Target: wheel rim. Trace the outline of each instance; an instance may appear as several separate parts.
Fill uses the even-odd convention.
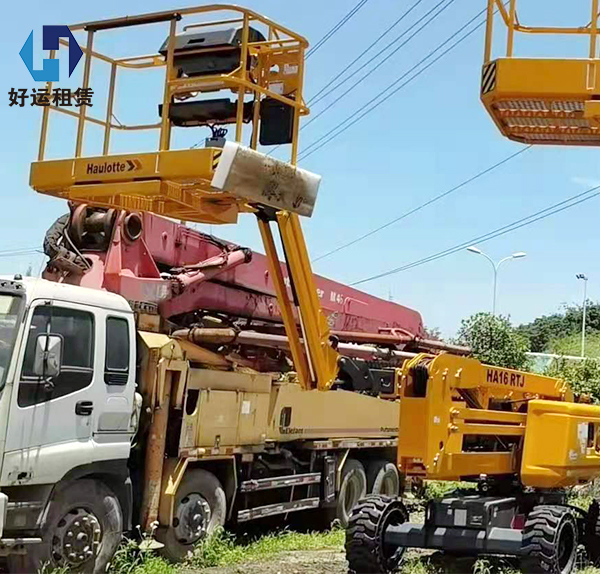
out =
[[[85,563],[94,559],[98,552],[102,539],[102,532],[100,524],[96,516],[91,512],[81,507],[77,507],[71,510],[59,520],[52,541],[52,558],[57,565],[73,568],[79,567]]]
[[[398,490],[396,486],[396,482],[393,476],[388,474],[384,478],[381,485],[381,490],[380,494],[388,496],[395,496],[398,494]]]
[[[360,492],[359,479],[355,474],[349,476],[347,482],[343,501],[345,513],[349,515],[360,497]]]
[[[211,510],[209,505],[205,498],[197,493],[193,493],[184,497],[179,504],[173,520],[173,524],[176,538],[181,544],[190,545],[196,543],[206,534],[211,517]]]
[[[576,535],[573,525],[569,520],[569,522],[565,522],[559,532],[558,539],[558,564],[561,572],[568,570],[576,549],[575,545]]]

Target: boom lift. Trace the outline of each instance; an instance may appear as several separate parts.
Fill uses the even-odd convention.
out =
[[[320,177],[295,167],[300,117],[308,112],[302,96],[305,38],[243,7],[213,5],[82,24],[71,27],[72,33],[86,32],[81,90],[108,88],[104,120],[98,117],[98,104],[76,110],[44,106],[38,161],[32,164],[30,184],[39,192],[71,201],[72,213],[51,228],[44,247],[52,257],[44,279],[0,278],[0,449],[0,554],[8,556],[9,570],[33,572],[46,563],[72,571],[103,572],[125,531],[139,523],[146,532],[155,526],[165,554],[176,560],[185,557],[204,536],[223,524],[312,509],[347,522],[349,509],[365,492],[396,494],[401,480],[392,462],[397,440],[399,366],[419,349],[441,346],[420,341],[421,318],[411,313],[407,333],[399,331],[398,307],[318,278],[318,288],[340,290],[328,317],[323,313],[298,218],[312,213]],[[164,71],[162,99],[143,98],[160,122],[126,125],[115,119],[128,111],[115,92],[124,72]],[[172,220],[217,224],[235,223],[244,212],[257,217],[267,259],[185,228]],[[169,25],[167,40],[156,39],[157,52],[146,56],[107,57],[96,50],[96,36],[163,23]],[[50,119],[76,119],[74,158],[49,160]],[[141,153],[122,153],[125,142],[115,135],[155,129],[159,148]],[[203,126],[213,130],[204,148],[174,149],[175,129]],[[259,145],[290,144],[291,164],[256,152]],[[272,228],[279,229],[285,265],[280,264]],[[225,141],[223,125],[235,124],[235,141]],[[381,313],[354,309],[365,301]],[[92,73],[109,70],[95,82]],[[94,148],[102,154],[85,155]]]
[[[567,574],[575,570],[578,545],[584,546],[592,562],[600,560],[600,505],[594,500],[587,512],[568,504],[564,489],[593,480],[600,474],[600,406],[588,404],[583,397],[574,397],[565,382],[529,373],[483,365],[475,360],[446,354],[436,357],[423,354],[405,363],[401,369],[401,409],[397,465],[402,474],[435,480],[469,480],[478,486],[478,494],[458,494],[428,503],[424,524],[411,524],[401,498],[370,496],[354,508],[347,531],[346,548],[351,573],[390,573],[396,570],[407,547],[430,548],[468,556],[491,554],[519,556],[523,571]],[[600,145],[600,95],[598,45],[598,0],[591,0],[591,23],[580,27],[533,27],[521,25],[517,15],[517,1],[488,0],[484,64],[482,72],[481,100],[504,136],[526,144]],[[577,35],[590,37],[588,59],[555,59],[513,57],[515,33]],[[506,57],[492,59],[494,17],[497,11],[507,27]]]

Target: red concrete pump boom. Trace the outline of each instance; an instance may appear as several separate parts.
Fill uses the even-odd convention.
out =
[[[149,213],[137,214],[80,206],[73,206],[70,214],[59,219],[48,232],[44,246],[50,261],[45,272],[47,278],[88,287],[104,289],[121,294],[130,301],[156,307],[163,318],[175,319],[177,323],[191,323],[184,318],[201,311],[268,324],[281,324],[281,319],[266,257],[170,220]],[[315,276],[319,297],[333,331],[361,333],[378,333],[395,337],[422,337],[424,332],[420,313],[401,305],[384,300],[320,276]]]

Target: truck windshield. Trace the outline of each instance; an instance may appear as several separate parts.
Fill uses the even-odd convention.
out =
[[[14,295],[0,293],[0,389],[4,386],[5,381],[14,346],[18,322],[18,316],[22,298]]]

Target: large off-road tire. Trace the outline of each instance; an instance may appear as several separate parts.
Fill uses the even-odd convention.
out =
[[[531,574],[570,574],[575,569],[577,556],[578,538],[578,530],[576,520],[569,509],[561,506],[542,505],[534,508],[527,518],[523,531],[521,567],[522,571]]]
[[[369,494],[396,497],[399,495],[400,485],[400,477],[395,464],[383,459],[379,459],[370,462],[367,469],[367,482]]]
[[[99,480],[83,479],[60,487],[50,501],[42,531],[42,544],[27,546],[27,555],[15,555],[8,558],[9,573],[36,573],[44,566],[51,570],[65,568],[74,573],[97,574],[104,573],[122,538],[123,528],[123,519],[122,512],[117,496]]]
[[[193,551],[195,545],[218,528],[224,525],[227,514],[227,505],[225,492],[219,480],[210,472],[200,469],[192,469],[187,472],[180,484],[175,499],[172,521],[170,526],[160,526],[157,531],[157,539],[165,545],[160,552],[171,561],[178,562],[186,558],[188,554]]]
[[[361,501],[353,510],[347,530],[345,548],[350,574],[389,574],[396,571],[400,564],[405,548],[388,548],[384,543],[384,533],[389,526],[402,524],[408,520],[408,512],[399,498],[371,495]]]
[[[597,500],[593,500],[588,509],[585,521],[585,534],[583,542],[586,550],[587,556],[591,565],[596,567],[600,565],[600,506]]]

